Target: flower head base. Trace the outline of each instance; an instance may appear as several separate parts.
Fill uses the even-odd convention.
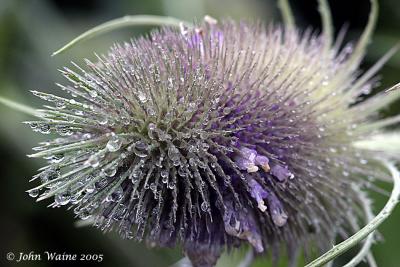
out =
[[[98,57],[95,63],[86,60],[87,69],[70,70],[66,68],[62,73],[73,85],[59,86],[72,96],[65,98],[38,92],[33,94],[54,104],[41,111],[44,121],[28,122],[34,130],[45,134],[56,132],[62,137],[41,143],[33,157],[43,157],[50,162],[34,179],[40,179],[41,185],[30,191],[31,195],[40,199],[54,197],[53,206],[71,205],[76,215],[82,219],[93,218],[94,224],[104,230],[116,229],[124,238],[146,239],[153,246],[173,246],[180,242],[195,266],[213,266],[224,247],[231,248],[249,242],[258,253],[271,249],[278,255],[279,244],[286,244],[291,258],[297,254],[290,248],[301,247],[308,251],[314,244],[323,251],[337,233],[345,235],[352,230],[353,220],[360,216],[358,212],[361,201],[352,184],[362,185],[365,181],[359,176],[384,178],[387,174],[365,163],[375,160],[373,153],[356,148],[352,144],[391,123],[370,122],[370,117],[381,103],[378,95],[368,102],[350,106],[371,84],[369,77],[358,79],[350,45],[342,49],[327,46],[327,38],[307,32],[301,35],[296,29],[275,27],[265,28],[261,25],[226,21],[218,24],[208,19],[195,30],[183,28],[179,31],[168,28],[153,32],[149,37],[114,46],[107,56]]]

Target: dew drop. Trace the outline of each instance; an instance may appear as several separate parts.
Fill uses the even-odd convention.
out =
[[[108,123],[108,119],[105,117],[104,117],[100,119],[99,122],[100,125],[104,125]]]
[[[29,196],[35,198],[39,195],[39,190],[37,189],[32,189],[28,191]]]
[[[148,146],[145,142],[141,141],[137,141],[135,144],[135,147],[134,152],[137,156],[142,157],[147,157],[148,155],[148,150],[147,152]]]
[[[95,190],[95,185],[94,184],[90,184],[90,185],[86,187],[85,191],[90,194],[91,192],[92,194]]]
[[[147,98],[145,94],[141,91],[138,93],[138,97],[140,101],[140,102],[145,103],[146,103],[148,99]]]
[[[86,161],[86,165],[87,164],[93,167],[94,168],[98,167],[100,163],[100,157],[96,154],[94,154],[89,157],[90,158]]]
[[[68,127],[64,125],[59,125],[56,127],[56,131],[59,135],[63,136],[67,136],[72,135],[72,132],[69,127]]]
[[[90,92],[89,90],[89,94],[92,98],[96,98],[98,96],[98,92],[95,90],[91,90]]]
[[[166,170],[162,170],[160,173],[161,177],[163,178],[168,177],[168,171]]]
[[[117,202],[121,200],[123,195],[123,191],[122,187],[119,186],[114,192],[110,195],[112,203],[113,202]]]
[[[223,109],[223,113],[224,115],[228,115],[231,111],[231,108],[227,107]]]
[[[91,216],[92,215],[88,212],[90,211],[84,210],[80,212],[79,217],[81,220],[86,220],[90,218]]]
[[[105,179],[100,179],[99,181],[95,182],[94,187],[99,190],[105,187],[108,183],[108,182],[107,178],[103,178]]]
[[[51,163],[60,163],[62,160],[63,162],[64,156],[63,154],[56,154],[52,156],[51,159]]]
[[[150,190],[155,191],[156,191],[157,187],[155,183],[150,184],[150,188],[149,186]]]
[[[201,206],[201,210],[205,212],[208,210],[208,206],[207,202],[203,201],[205,202],[202,202]]]
[[[50,132],[50,126],[47,124],[43,124],[39,126],[38,131],[43,134],[49,134]]]
[[[65,205],[69,203],[71,198],[71,195],[69,193],[65,192],[63,193],[57,194],[55,197],[55,203],[58,205]]]
[[[174,189],[175,187],[174,183],[173,182],[169,182],[171,183],[168,183],[168,188],[170,189]]]
[[[116,135],[115,135],[111,137],[106,146],[106,147],[110,152],[114,152],[118,151],[121,147],[122,142],[120,138]]]
[[[180,160],[180,156],[179,151],[176,147],[172,146],[171,145],[168,149],[168,157],[169,157],[171,161],[176,162]]]
[[[113,167],[109,167],[109,168],[103,170],[103,172],[106,176],[111,177],[115,176],[116,172],[117,172],[117,168]]]

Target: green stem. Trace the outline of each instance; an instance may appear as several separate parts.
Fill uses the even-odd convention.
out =
[[[361,249],[357,255],[355,256],[346,264],[342,267],[354,267],[358,265],[361,261],[368,257],[369,252],[371,254],[370,249],[374,241],[374,232],[373,232],[368,235]],[[372,211],[370,200],[369,200],[364,192],[359,188],[358,187],[358,192],[360,195],[360,199],[362,203],[367,222],[371,221],[374,219],[374,215]]]
[[[150,26],[171,26],[178,27],[182,24],[189,27],[192,27],[192,24],[180,20],[172,17],[161,16],[149,15],[133,15],[131,16],[126,16],[106,22],[95,27],[87,31],[75,38],[71,41],[53,53],[52,56],[54,56],[64,52],[79,42],[89,39],[100,34],[104,33],[120,28],[131,26],[149,25]]]
[[[377,229],[379,225],[385,221],[390,215],[393,210],[396,206],[398,202],[400,194],[400,175],[398,170],[393,163],[387,162],[383,162],[390,172],[391,172],[394,183],[393,189],[390,197],[385,206],[378,215],[365,226],[352,236],[344,241],[335,246],[330,250],[315,260],[305,266],[306,267],[313,267],[322,266],[345,252],[360,242],[364,239],[371,233]]]
[[[322,21],[323,34],[325,37],[325,43],[324,47],[326,52],[330,49],[333,41],[333,32],[334,32],[331,14],[328,1],[326,0],[320,0],[318,1],[319,5],[319,11],[321,15]]]
[[[289,28],[294,28],[294,17],[292,11],[288,2],[288,0],[279,0],[278,2],[278,6],[281,12],[283,19],[285,25]]]

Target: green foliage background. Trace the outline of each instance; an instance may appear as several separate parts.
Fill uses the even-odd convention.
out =
[[[120,30],[83,43],[62,55],[52,58],[49,54],[78,34],[102,22],[128,14],[146,14],[169,15],[188,20],[201,19],[206,13],[216,18],[230,17],[236,19],[261,20],[267,22],[280,20],[275,1],[247,0],[145,0],[0,0],[0,95],[37,107],[42,104],[30,94],[28,90],[37,90],[59,94],[54,83],[64,81],[57,69],[70,64],[71,59],[77,63],[83,63],[82,57],[95,58],[93,52],[105,53],[110,45],[116,42],[121,42],[150,31],[145,27]],[[24,192],[32,186],[27,182],[40,166],[41,162],[27,159],[25,155],[31,152],[31,148],[44,137],[33,132],[20,122],[29,119],[27,116],[0,106],[0,217],[0,266],[60,266],[83,265],[78,262],[55,263],[46,261],[17,263],[6,261],[6,253],[10,251],[16,253],[33,251],[39,253],[46,251],[64,253],[104,253],[104,261],[100,263],[89,263],[85,265],[142,267],[147,266],[168,266],[182,257],[179,250],[162,249],[148,250],[145,245],[130,241],[121,240],[112,233],[104,235],[98,230],[91,228],[75,228],[73,213],[62,208],[56,209],[45,208],[48,203],[36,203]],[[396,0],[381,0],[379,25],[363,66],[364,70],[400,41],[400,2]],[[389,267],[400,267],[400,257],[398,250],[400,246],[400,232],[397,228],[400,217],[400,207],[381,228],[382,239],[372,249],[380,266]],[[369,8],[368,0],[347,1],[343,0],[330,1],[337,30],[347,21],[349,28],[348,40],[354,40],[359,34],[367,19]],[[318,29],[320,24],[315,0],[293,1],[297,22],[304,28],[310,26]],[[400,81],[400,53],[397,53],[382,70],[382,83],[375,91],[381,90]],[[226,255],[219,261],[219,266],[235,266],[240,260],[243,251],[230,255]],[[372,193],[376,213],[383,206],[386,196]],[[400,110],[399,101],[382,112],[382,116],[397,114]],[[266,257],[257,261],[253,266],[272,266]],[[351,257],[351,252],[341,258],[335,265],[339,266]],[[389,191],[392,186],[382,184]],[[285,266],[285,260],[281,260],[281,266]]]

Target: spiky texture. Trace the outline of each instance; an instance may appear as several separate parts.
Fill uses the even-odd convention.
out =
[[[178,242],[196,266],[212,266],[224,247],[230,248],[249,242],[257,252],[272,250],[276,259],[282,244],[286,246],[289,257],[294,258],[299,247],[307,252],[314,247],[323,250],[328,248],[337,234],[344,236],[356,229],[356,221],[362,216],[361,201],[357,190],[371,179],[387,177],[385,173],[372,164],[375,155],[354,147],[353,143],[398,120],[371,122],[371,118],[381,106],[393,100],[393,93],[390,97],[378,95],[360,104],[354,104],[362,94],[368,94],[373,85],[373,71],[359,78],[358,60],[351,60],[351,46],[328,46],[323,36],[274,26],[267,28],[261,25],[226,21],[219,24],[205,23],[194,30],[164,28],[148,36],[112,48],[108,55],[97,58],[94,63],[86,59],[86,71],[77,66],[75,71],[66,68],[63,73],[72,85],[59,86],[73,97],[65,98],[38,92],[33,94],[54,104],[41,111],[43,121],[29,122],[32,128],[43,133],[57,132],[61,137],[43,143],[32,156],[48,159],[50,163],[34,178],[41,178],[42,184],[29,192],[36,197],[40,190],[48,188],[38,199],[55,196],[54,206],[70,205],[79,218],[85,219],[92,217],[94,224],[104,230],[116,229],[123,237],[144,239],[154,246],[175,246]]]

